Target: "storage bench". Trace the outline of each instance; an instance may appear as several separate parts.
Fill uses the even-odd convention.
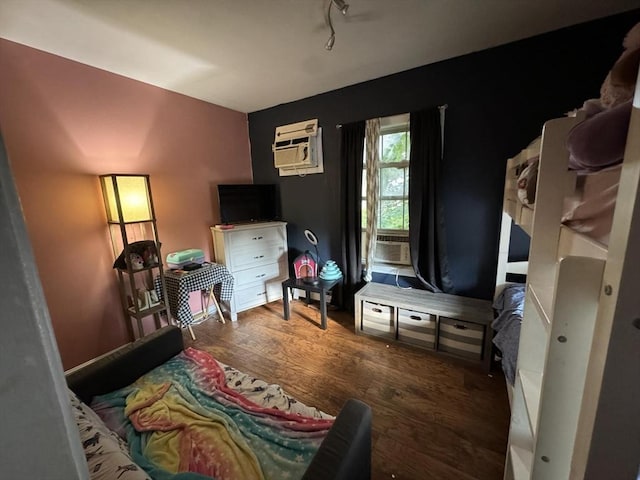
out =
[[[493,319],[493,309],[490,301],[476,299],[416,289],[403,289],[390,285],[375,283],[369,283],[355,294],[355,330],[357,334],[371,335],[391,341],[396,341],[478,363],[488,371],[491,365],[492,339],[491,323]]]

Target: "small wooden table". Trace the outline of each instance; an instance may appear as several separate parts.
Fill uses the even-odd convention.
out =
[[[285,320],[289,320],[290,314],[290,289],[294,288],[304,290],[306,293],[306,302],[309,304],[311,292],[319,293],[320,298],[321,328],[326,330],[327,326],[326,313],[327,315],[326,299],[326,295],[336,284],[340,283],[342,279],[330,280],[327,281],[320,279],[318,283],[314,285],[309,283],[306,283],[301,279],[290,278],[282,282],[283,296],[284,318]]]
[[[209,302],[213,302],[215,306],[220,319],[224,324],[224,316],[215,296],[214,289],[219,289],[219,296],[221,300],[229,301],[233,293],[234,279],[225,266],[217,263],[204,263],[202,267],[188,272],[166,271],[164,276],[166,284],[167,297],[165,301],[169,305],[172,316],[179,321],[180,325],[188,328],[191,337],[195,340],[195,336],[191,327],[195,320],[189,304],[190,292],[200,291],[203,314],[208,317]],[[155,280],[155,289],[159,298],[163,300],[159,275]],[[236,320],[236,312],[230,311],[231,319]],[[205,294],[205,299],[201,296]]]

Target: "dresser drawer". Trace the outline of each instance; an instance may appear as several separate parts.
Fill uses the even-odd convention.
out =
[[[252,283],[261,282],[263,283],[269,280],[279,278],[286,278],[287,274],[286,263],[282,262],[271,263],[234,272],[235,288],[241,288]]]
[[[228,237],[230,245],[232,245],[232,248],[237,248],[245,246],[258,247],[261,245],[277,243],[275,244],[282,244],[286,242],[286,239],[283,228],[261,228],[259,229],[241,230],[230,232]]]
[[[273,282],[263,282],[248,286],[239,288],[234,291],[234,299],[237,311],[243,311],[270,302],[278,300],[282,298],[281,280]]]
[[[477,324],[445,317],[440,317],[438,341],[438,350],[451,353],[463,357],[475,359],[481,359],[485,330],[484,326]]]
[[[234,291],[234,298],[236,305],[236,311],[243,311],[256,306],[261,305],[266,303],[267,299],[266,285],[263,283],[239,289]]]
[[[268,264],[277,263],[286,255],[285,247],[281,244],[259,244],[252,246],[247,246],[240,248],[233,249],[233,255],[230,255],[230,269],[235,275],[239,270]]]
[[[363,301],[362,304],[362,317],[361,330],[366,333],[385,337],[395,339],[394,307]]]
[[[427,313],[400,308],[398,308],[398,340],[426,348],[435,349],[436,330],[437,322],[436,317]]]

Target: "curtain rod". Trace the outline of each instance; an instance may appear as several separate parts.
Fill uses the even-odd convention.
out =
[[[448,104],[444,103],[446,104],[440,105],[437,108],[442,111],[442,110],[446,110],[448,108]],[[338,129],[342,128],[342,124],[336,124],[336,129]]]

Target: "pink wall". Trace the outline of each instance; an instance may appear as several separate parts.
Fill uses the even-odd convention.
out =
[[[219,183],[243,183],[252,181],[247,115],[129,79],[8,41],[0,39],[0,125],[18,190],[58,345],[66,369],[128,341],[126,323],[121,313],[115,273],[112,269],[113,257],[97,175],[107,173],[145,173],[151,175],[151,184],[163,254],[186,248],[202,248],[209,259],[213,253],[209,226],[219,221],[215,186]]]

